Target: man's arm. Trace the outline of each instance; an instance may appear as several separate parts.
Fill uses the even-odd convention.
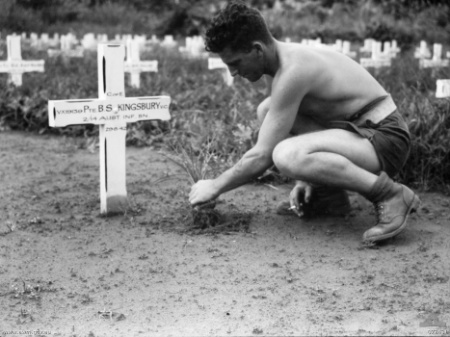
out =
[[[283,140],[287,138],[296,118],[301,100],[308,89],[303,83],[302,76],[296,75],[294,71],[284,71],[280,78],[274,80],[272,90],[271,103],[270,108],[260,128],[257,143],[253,148],[246,152],[239,162],[215,179],[199,181],[192,188],[190,196],[190,200],[192,204],[204,202],[217,197],[221,194],[231,190],[240,186],[259,176],[272,165],[272,153],[276,145]]]

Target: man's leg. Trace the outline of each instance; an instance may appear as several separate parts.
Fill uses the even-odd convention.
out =
[[[325,215],[330,216],[343,216],[349,213],[351,208],[349,198],[347,192],[343,189],[322,185],[316,185],[314,188],[310,203],[303,206],[303,216],[310,217]],[[325,130],[323,126],[319,124],[312,119],[306,116],[298,114],[293,128],[291,131],[291,135],[305,134]],[[257,114],[258,120],[261,125],[270,107],[270,96],[260,103],[257,109]],[[277,213],[282,214],[295,214],[290,211],[291,205],[289,199],[278,204],[277,209]]]
[[[324,184],[358,192],[374,203],[378,214],[378,224],[366,232],[362,238],[366,241],[376,241],[383,240],[396,235],[402,231],[406,225],[407,216],[414,208],[418,207],[419,201],[418,197],[407,187],[393,182],[384,172],[378,176],[381,168],[376,152],[369,140],[349,131],[338,129],[329,129],[305,134],[287,139],[278,144],[274,150],[273,155],[274,163],[282,173],[292,178],[313,183]]]
[[[292,178],[318,184],[324,184],[358,192],[364,195],[369,193],[377,178],[377,174],[380,170],[380,164],[375,150],[369,140],[349,131],[338,129],[329,129],[296,136],[286,139],[278,144],[273,151],[273,159],[275,164],[281,172]]]

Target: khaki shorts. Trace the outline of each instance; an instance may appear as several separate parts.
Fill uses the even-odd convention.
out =
[[[391,178],[398,174],[405,164],[409,155],[411,147],[411,139],[409,130],[406,122],[400,113],[396,109],[386,117],[377,123],[375,123],[368,119],[361,123],[355,123],[357,118],[346,121],[342,121],[330,122],[328,126],[334,128],[344,129],[356,133],[369,140],[374,147],[381,165],[381,169],[387,173]],[[384,96],[375,100],[355,114],[358,119],[368,111],[374,108],[388,96]]]

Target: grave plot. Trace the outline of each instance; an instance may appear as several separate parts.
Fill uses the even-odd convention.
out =
[[[127,128],[127,123],[136,122],[142,120],[166,120],[170,119],[169,109],[170,97],[166,96],[137,97],[125,98],[124,67],[125,45],[102,44],[98,45],[98,99],[62,100],[50,100],[48,107],[50,127],[61,127],[79,124],[99,124],[100,134],[100,192],[101,214],[124,213],[128,208],[126,185],[125,152],[125,140]]]
[[[7,36],[7,61],[0,61],[0,73],[8,73],[8,83],[11,83],[17,86],[22,86],[22,78],[24,73],[33,72],[43,72],[45,60],[23,60],[21,54],[21,37],[16,35]]]

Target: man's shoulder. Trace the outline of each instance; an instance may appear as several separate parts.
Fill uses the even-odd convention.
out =
[[[297,59],[284,60],[286,61],[280,66],[279,70],[275,76],[273,82],[273,86],[285,85],[302,85],[302,86],[310,84],[318,75],[317,70],[318,68],[312,65],[306,64]]]

